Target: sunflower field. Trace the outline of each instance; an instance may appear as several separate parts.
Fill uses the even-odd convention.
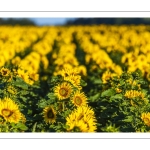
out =
[[[80,26],[21,26],[0,26],[0,132],[150,132],[150,39],[150,25],[102,25]]]

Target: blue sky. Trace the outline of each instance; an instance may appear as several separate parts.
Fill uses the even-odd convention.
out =
[[[62,24],[66,23],[66,21],[76,19],[74,18],[27,18],[33,21],[38,25],[64,25]]]
[[[26,18],[32,20],[33,21],[38,25],[40,26],[45,25],[61,25],[65,24],[68,20],[73,20],[76,18],[65,18],[61,17],[63,18]],[[18,18],[11,17],[14,19],[22,19],[24,18],[20,18],[16,17]],[[7,18],[2,18],[5,19],[9,19]]]

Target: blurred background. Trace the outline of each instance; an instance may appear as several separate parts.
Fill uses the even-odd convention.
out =
[[[111,24],[111,25],[132,24],[138,25],[139,24],[150,24],[150,18],[0,18],[0,25],[26,25],[43,26],[52,26],[69,25],[91,25],[96,24],[94,25],[101,24]]]

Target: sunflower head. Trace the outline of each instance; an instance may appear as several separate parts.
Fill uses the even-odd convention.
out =
[[[12,59],[11,63],[12,61],[12,64],[17,65],[20,63],[21,59],[19,56],[17,56],[13,59]]]
[[[82,92],[81,94],[80,91],[76,91],[78,92],[75,92],[71,98],[72,103],[76,106],[86,105],[87,101],[87,99],[84,93]]]
[[[61,73],[62,76],[65,77],[72,75],[76,75],[75,76],[79,74],[79,72],[77,68],[71,68],[73,69],[66,68],[62,70]]]
[[[17,90],[12,86],[8,86],[7,89],[7,90],[9,93],[14,95],[17,94]]]
[[[149,112],[147,113],[142,113],[141,118],[147,126],[150,126],[150,113]]]
[[[2,100],[0,100],[0,114],[6,121],[11,122],[18,123],[21,119],[21,111],[20,113],[18,105],[13,102],[10,98],[5,98]]]
[[[28,83],[29,77],[28,73],[24,71],[24,70],[19,68],[17,71],[17,76],[22,78],[24,81]]]
[[[17,76],[23,79],[25,83],[26,81],[26,83],[31,85],[35,82],[34,81],[30,79],[29,72],[26,71],[20,68],[17,70]],[[32,79],[32,74],[31,77]]]
[[[2,67],[4,68],[1,68],[0,72],[2,76],[9,76],[10,72],[10,70],[6,68]]]
[[[53,107],[53,106],[50,105],[50,106],[45,107],[43,111],[44,119],[46,123],[54,123],[56,120],[56,112]]]
[[[54,88],[54,92],[56,96],[57,96],[59,100],[61,100],[69,98],[72,92],[72,87],[70,83],[68,82],[64,82],[59,84]]]
[[[87,132],[87,125],[81,120],[79,121],[75,121],[71,123],[68,129],[69,132]]]
[[[104,84],[107,83],[108,83],[108,82],[112,77],[112,75],[110,71],[105,71],[107,72],[104,72],[102,76],[102,80]]]
[[[94,115],[94,111],[89,107],[86,104],[85,106],[81,106],[74,110],[66,119],[66,125],[68,126],[67,131],[76,132],[78,131],[83,132],[95,132],[97,128],[96,125],[96,119]]]
[[[80,74],[84,76],[87,76],[87,70],[85,66],[84,65],[80,65],[78,68]]]
[[[38,81],[39,79],[39,74],[38,74],[34,72],[30,73],[29,74],[30,79],[34,81]]]
[[[69,82],[74,86],[80,90],[83,88],[80,86],[80,84],[81,76],[79,75],[69,75],[71,76],[64,77],[64,80]]]

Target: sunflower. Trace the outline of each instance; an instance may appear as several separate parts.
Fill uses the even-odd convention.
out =
[[[83,118],[84,125],[85,123],[87,126],[88,133],[89,132],[93,132],[97,129],[96,124],[96,120],[94,116],[90,115],[89,115]]]
[[[112,77],[112,73],[109,71],[105,71],[107,72],[104,72],[102,76],[102,80],[104,84],[108,83],[108,82]]]
[[[29,74],[30,73],[24,70],[19,68],[17,71],[17,76],[23,79],[25,83],[26,82],[28,84],[33,85],[34,81],[35,80],[33,79],[38,80],[38,74],[33,74],[35,73],[31,74],[33,73]]]
[[[21,78],[27,83],[29,83],[30,78],[29,80],[29,74],[23,70],[22,69],[18,69],[17,72],[17,76]]]
[[[50,105],[50,106],[45,107],[43,111],[44,119],[46,123],[54,123],[56,120],[56,112],[53,107],[53,106]]]
[[[72,75],[76,75],[80,73],[79,72],[77,68],[71,68],[73,69],[66,68],[62,70],[61,73],[62,76],[65,77]]]
[[[96,128],[97,130],[96,123],[96,119],[94,115],[94,111],[89,107],[86,105],[84,106],[80,106],[69,115],[66,119],[66,124],[68,127],[67,131],[75,132],[79,131],[80,132],[95,132]]]
[[[2,67],[4,68],[1,68],[0,72],[2,76],[9,76],[10,72],[10,70],[6,68]]]
[[[76,91],[71,98],[72,103],[76,106],[86,105],[85,104],[87,103],[87,99],[84,93],[82,92],[81,94],[80,91]]]
[[[144,122],[146,125],[150,127],[150,112],[146,113],[142,113],[141,118]]]
[[[12,62],[11,60],[12,64],[17,65],[19,65],[20,61],[21,63],[21,58],[18,56],[16,56],[13,60],[12,58]]]
[[[68,129],[67,129],[70,133],[70,131],[73,132],[86,132],[87,128],[87,126],[88,125],[84,124],[83,120],[79,120],[77,119],[78,117],[77,113],[74,111],[66,118],[67,123],[66,121],[66,125],[68,126]]]
[[[0,114],[6,121],[11,122],[18,123],[20,121],[22,116],[20,110],[19,112],[19,108],[18,105],[13,102],[10,98],[4,98],[4,100],[0,100]]]
[[[57,75],[61,75],[62,77],[66,77],[71,75],[75,75],[75,76],[79,74],[79,72],[78,68],[71,68],[73,67],[69,64],[64,64],[62,60],[61,58],[60,61],[62,62],[63,68],[62,70],[59,69],[59,67],[55,70],[59,70],[61,70],[56,73],[54,74]]]
[[[78,69],[79,73],[83,75],[83,76],[87,76],[87,70],[85,66],[84,65],[80,65],[79,67],[78,65]]]
[[[38,81],[39,79],[39,74],[38,74],[34,72],[30,73],[29,74],[29,78],[34,81]]]
[[[70,124],[70,131],[73,132],[87,132],[87,125],[82,121],[84,120],[79,120],[81,121],[75,121]]]
[[[64,82],[59,84],[54,88],[54,92],[56,96],[57,96],[59,100],[62,100],[67,98],[70,97],[70,96],[72,92],[72,88],[71,84],[67,82]]]
[[[82,88],[80,85],[81,76],[77,75],[69,75],[71,76],[64,77],[64,80],[69,82],[74,86],[78,88],[80,91]]]
[[[88,115],[94,116],[94,112],[92,108],[87,105],[83,105],[85,106],[81,106],[77,108],[76,112],[79,114],[84,114],[84,116],[90,116]]]
[[[9,93],[14,95],[17,94],[17,90],[12,86],[8,86],[6,90],[8,91],[6,92],[10,92]]]
[[[128,90],[130,91],[126,91],[125,96],[124,94],[125,97],[130,99],[134,98],[139,97],[142,99],[144,99],[145,96],[144,93],[143,93],[140,91],[132,90]]]

